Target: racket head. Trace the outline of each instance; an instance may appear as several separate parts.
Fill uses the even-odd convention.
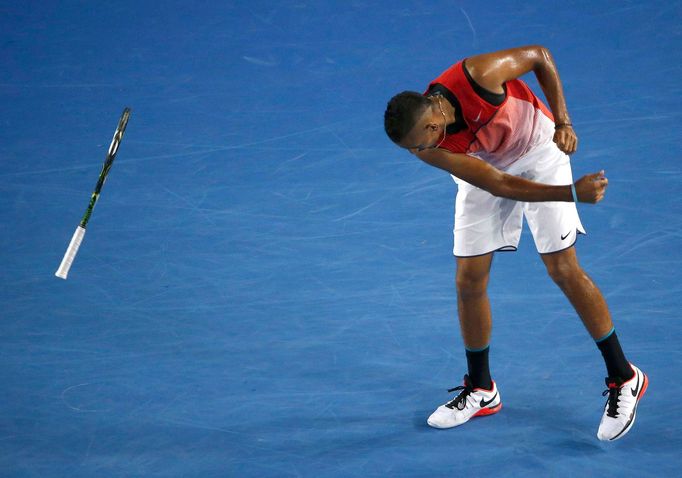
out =
[[[113,162],[124,133],[130,116],[131,110],[129,107],[125,107],[119,121],[110,146],[107,155],[107,157],[105,161],[105,165]]]

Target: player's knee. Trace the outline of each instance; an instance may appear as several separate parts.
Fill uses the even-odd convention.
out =
[[[488,273],[481,273],[474,271],[458,270],[456,278],[456,283],[458,295],[465,300],[469,298],[477,298],[486,294],[488,279]]]
[[[576,261],[564,260],[560,260],[558,261],[554,261],[547,264],[547,270],[549,275],[554,282],[561,287],[561,286],[566,284],[580,276],[581,270],[580,266],[578,265]]]

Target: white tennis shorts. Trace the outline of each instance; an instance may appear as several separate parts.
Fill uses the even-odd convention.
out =
[[[454,239],[454,255],[458,257],[467,257],[483,255],[495,251],[515,251],[518,246],[525,216],[539,253],[544,254],[561,251],[570,247],[575,243],[578,234],[585,234],[575,204],[571,202],[521,202],[495,196],[460,179],[453,176],[458,186],[455,208]],[[552,185],[567,185],[573,182],[569,157],[552,142],[535,148],[510,166],[505,172],[537,182]]]

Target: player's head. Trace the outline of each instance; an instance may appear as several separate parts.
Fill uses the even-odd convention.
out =
[[[405,91],[394,96],[388,103],[384,118],[385,124],[385,130],[390,139],[399,146],[414,152],[436,147],[444,134],[444,125],[443,118],[437,98],[424,96],[416,92]]]

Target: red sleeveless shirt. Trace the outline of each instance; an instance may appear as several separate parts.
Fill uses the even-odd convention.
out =
[[[463,60],[450,67],[430,83],[425,95],[432,91],[434,86],[440,85],[455,97],[461,109],[461,116],[467,126],[452,134],[447,134],[440,147],[456,153],[464,153],[480,158],[500,169],[505,169],[536,147],[543,145],[552,140],[554,132],[554,120],[551,112],[523,81],[516,79],[504,83],[505,95],[496,95],[483,89],[469,75]],[[497,96],[501,103],[490,99]]]

